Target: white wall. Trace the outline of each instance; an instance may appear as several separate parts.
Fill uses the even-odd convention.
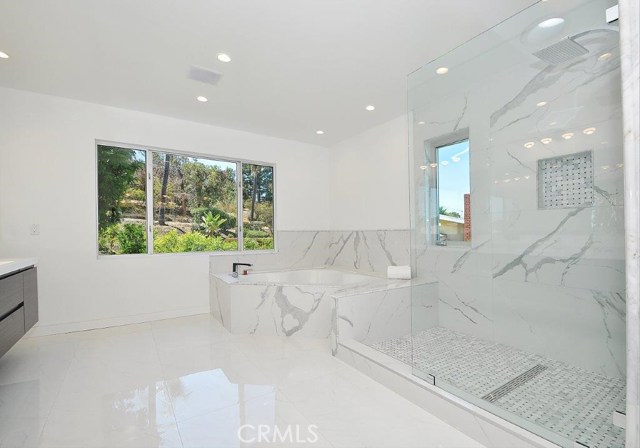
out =
[[[35,257],[39,258],[40,322],[36,332],[62,331],[146,320],[208,311],[208,256],[194,254],[96,258],[96,208],[95,139],[99,139],[277,163],[277,224],[279,230],[326,230],[330,228],[329,192],[327,185],[330,167],[330,155],[327,149],[306,144],[142,113],[21,91],[0,88],[0,257]],[[42,228],[40,236],[29,236],[29,226],[38,222]],[[195,102],[193,107],[207,107]]]
[[[408,168],[408,129],[406,116],[402,116],[342,142],[332,147],[331,176],[331,204],[332,224],[333,230],[354,230],[409,229],[410,210]]]

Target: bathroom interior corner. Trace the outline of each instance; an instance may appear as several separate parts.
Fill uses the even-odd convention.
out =
[[[630,0],[498,0],[435,2],[198,1],[179,5],[169,1],[111,2],[67,0],[50,4],[30,0],[0,5],[0,447],[236,447],[250,445],[352,447],[545,447],[634,448],[640,446],[640,345],[638,95],[638,3]]]

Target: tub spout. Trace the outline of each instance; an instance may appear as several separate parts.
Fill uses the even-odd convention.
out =
[[[232,277],[237,278],[238,276],[238,272],[237,270],[238,266],[245,266],[250,267],[254,265],[247,263],[233,263],[232,266]]]

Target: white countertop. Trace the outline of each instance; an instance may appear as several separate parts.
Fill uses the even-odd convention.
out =
[[[3,276],[7,274],[27,268],[31,266],[37,266],[37,259],[33,258],[13,258],[11,259],[0,259],[0,276]]]

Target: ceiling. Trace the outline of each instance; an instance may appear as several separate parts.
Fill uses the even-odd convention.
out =
[[[406,111],[406,76],[412,71],[535,2],[529,0],[191,0],[0,0],[0,50],[10,55],[10,59],[0,59],[0,85],[179,118],[327,146],[399,116]],[[225,75],[216,87],[186,78],[191,64],[218,70]],[[222,52],[229,54],[233,61],[224,64],[215,57]],[[200,94],[210,99],[204,104],[195,100]],[[364,110],[368,104],[376,105],[374,112]]]

